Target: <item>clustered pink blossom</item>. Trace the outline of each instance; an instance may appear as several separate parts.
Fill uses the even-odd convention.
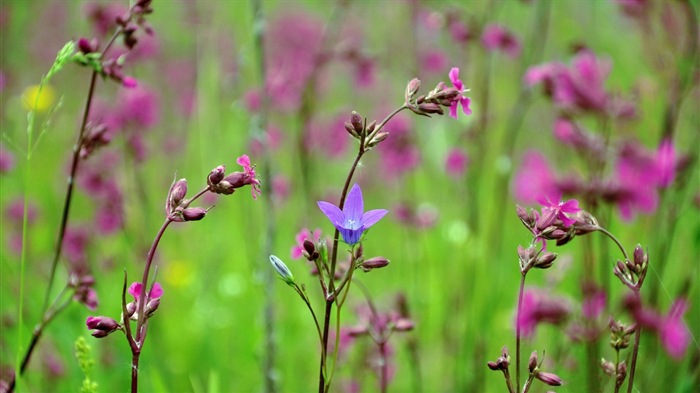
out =
[[[562,298],[554,296],[548,291],[529,288],[523,294],[522,306],[520,314],[516,321],[524,336],[532,336],[535,332],[536,327],[542,323],[547,323],[557,325],[561,324],[566,321],[571,312],[571,307],[568,301]]]
[[[516,58],[520,55],[521,49],[521,44],[519,39],[511,32],[506,28],[497,24],[489,24],[484,29],[481,39],[483,46],[490,51],[501,51],[511,58]]]

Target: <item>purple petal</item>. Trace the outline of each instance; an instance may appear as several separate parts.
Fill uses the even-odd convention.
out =
[[[376,210],[371,210],[365,213],[362,217],[362,224],[365,229],[369,228],[381,219],[385,215],[388,213],[388,210],[380,209],[374,209]]]
[[[560,208],[562,212],[569,213],[576,213],[580,211],[581,210],[578,205],[578,201],[575,199],[571,199],[561,204]]]
[[[364,208],[362,192],[358,184],[354,184],[350,191],[346,197],[345,202],[343,209],[344,217],[346,221],[351,221],[353,228],[359,227],[362,217]]]
[[[318,201],[317,204],[320,209],[327,217],[331,222],[335,226],[342,224],[345,220],[343,212],[336,206],[330,203],[322,201]]]
[[[470,107],[470,99],[467,97],[463,97],[460,99],[460,103],[463,109],[464,114],[467,115],[471,115],[472,111]]]
[[[450,79],[454,86],[456,88],[461,91],[462,89],[463,91],[463,85],[460,79],[459,78],[459,68],[455,67],[454,67],[450,70],[449,75]]]

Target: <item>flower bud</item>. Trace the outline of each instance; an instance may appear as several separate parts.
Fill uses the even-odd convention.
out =
[[[539,256],[536,261],[534,265],[535,268],[544,269],[551,267],[553,263],[557,256],[557,254],[549,252],[545,252]]]
[[[148,319],[149,318],[155,313],[158,308],[160,304],[160,298],[154,298],[156,299],[149,300],[147,304],[146,303],[145,314]]]
[[[128,318],[131,318],[134,314],[136,312],[137,308],[136,302],[131,302],[126,304],[126,311],[127,315],[124,317]]]
[[[378,132],[372,139],[372,140],[367,143],[367,147],[369,148],[373,147],[377,145],[383,141],[389,136],[389,132]]]
[[[538,359],[537,355],[537,351],[533,351],[530,356],[529,359],[528,364],[528,368],[530,373],[533,373],[537,367]]]
[[[436,114],[443,115],[444,113],[443,109],[438,104],[434,103],[422,103],[418,105],[418,110],[424,114]]]
[[[384,267],[388,265],[390,261],[383,257],[375,257],[368,259],[361,263],[359,267],[365,272],[367,272],[373,269],[376,269]]]
[[[97,39],[93,38],[92,40],[88,40],[87,38],[81,37],[77,42],[77,44],[78,50],[84,54],[87,54],[92,53],[97,51],[98,43]]]
[[[350,122],[345,122],[344,125],[345,128],[348,133],[355,138],[359,138],[359,134],[356,132],[354,128]]]
[[[555,374],[546,372],[539,372],[539,371],[535,373],[535,377],[544,383],[550,386],[560,386],[564,383],[563,382],[560,377]]]
[[[285,282],[289,285],[294,285],[294,279],[293,275],[289,269],[284,263],[281,259],[274,255],[270,255],[269,259],[273,267]]]
[[[367,133],[369,134],[373,132],[376,126],[376,120],[373,120],[367,127]]]
[[[190,208],[185,209],[182,213],[182,218],[183,216],[184,221],[196,221],[200,220],[204,218],[207,212],[207,210],[203,208],[199,207],[192,207]]]
[[[350,118],[350,122],[354,130],[358,135],[362,133],[364,129],[363,119],[362,118],[357,111],[353,111],[351,114]]]
[[[170,214],[176,207],[178,207],[184,198],[187,192],[187,181],[183,178],[173,183],[169,191],[168,196],[166,203],[166,214]]]
[[[543,208],[542,214],[539,218],[536,223],[536,228],[540,230],[540,231],[544,231],[544,229],[549,227],[553,225],[557,217],[557,213],[555,209]]]
[[[306,258],[311,261],[318,259],[319,255],[313,242],[307,239],[305,239],[303,243],[303,247],[304,251],[306,254]]]
[[[225,167],[224,165],[220,165],[213,169],[212,170],[208,176],[207,181],[208,185],[212,186],[217,184],[223,180],[225,176]]]
[[[634,263],[634,264],[642,268],[646,268],[646,266],[648,262],[648,254],[645,253],[641,246],[639,244],[635,247],[633,255]]]
[[[603,358],[601,358],[601,361],[600,366],[603,371],[606,375],[612,376],[616,374],[615,369],[614,363]]]
[[[409,102],[414,99],[416,95],[420,88],[421,83],[419,79],[415,78],[414,77],[407,85],[405,95],[405,102]]]
[[[120,326],[119,323],[115,320],[111,318],[103,316],[89,316],[86,321],[86,325],[89,330],[93,330],[92,335],[97,338],[101,338],[105,337],[121,327]]]

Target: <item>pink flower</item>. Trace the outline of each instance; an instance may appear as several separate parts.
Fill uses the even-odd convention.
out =
[[[671,307],[667,316],[661,322],[659,328],[659,337],[668,354],[675,359],[678,360],[682,358],[690,342],[690,336],[687,328],[682,318],[687,309],[687,302],[683,299],[678,299]]]
[[[149,292],[146,296],[146,301],[157,299],[161,298],[164,292],[161,286],[158,282],[155,282]],[[128,293],[134,297],[137,301],[141,295],[142,287],[143,287],[141,282],[133,282],[128,289]]]
[[[469,158],[465,152],[461,149],[457,148],[452,148],[448,154],[445,163],[445,167],[447,174],[455,178],[461,178],[466,171],[469,160]]]
[[[562,298],[553,297],[551,293],[536,289],[526,289],[523,295],[523,299],[521,311],[519,318],[515,322],[520,326],[521,332],[524,336],[532,336],[537,326],[542,323],[548,323],[557,325],[563,323],[568,317],[570,313],[570,305]]]
[[[462,94],[461,94],[459,98],[452,103],[450,107],[450,116],[456,119],[457,117],[457,106],[461,104],[464,114],[469,115],[471,114],[470,103],[470,99]],[[453,67],[449,73],[450,79],[456,89],[462,93],[465,91],[463,83],[459,78],[459,68]]]
[[[449,60],[447,55],[443,51],[436,49],[431,50],[427,51],[421,55],[421,63],[424,70],[428,72],[442,72],[448,65]]]
[[[321,153],[330,158],[338,158],[343,156],[347,150],[350,139],[345,128],[346,115],[344,111],[343,114],[339,114],[329,121],[316,121],[312,122],[305,137],[305,146],[309,151]]]
[[[548,212],[555,215],[555,217],[561,220],[566,228],[574,224],[576,220],[567,216],[567,214],[574,214],[582,210],[578,206],[578,201],[574,199],[566,201],[561,201],[561,194],[552,198],[546,196],[542,198],[538,198],[537,202],[543,206],[542,213],[544,216]]]
[[[291,252],[291,258],[298,259],[302,257],[304,249],[303,244],[305,240],[309,240],[316,244],[320,239],[321,234],[321,230],[319,229],[314,230],[312,234],[307,228],[303,228],[295,237],[296,245],[292,247]]]
[[[583,285],[584,298],[581,306],[581,310],[583,317],[590,320],[598,318],[606,306],[607,298],[605,291],[603,289],[592,283],[588,283]]]
[[[544,156],[538,152],[534,151],[527,151],[524,156],[522,164],[514,177],[514,194],[517,200],[526,204],[533,203],[539,198],[558,194],[559,192],[553,172]]]
[[[119,101],[121,105],[119,109],[119,114],[122,123],[131,124],[144,129],[148,129],[158,124],[160,117],[160,110],[159,99],[154,91],[142,85],[129,90],[121,90],[119,96]]]
[[[12,170],[15,166],[15,162],[14,155],[1,144],[0,145],[0,173],[6,173]]]
[[[390,179],[395,179],[415,169],[420,163],[422,158],[420,149],[416,145],[415,139],[412,134],[412,127],[411,120],[405,116],[400,114],[396,116],[385,126],[384,131],[389,132],[390,137],[383,141],[377,148],[381,162],[381,169],[386,177]]]
[[[672,184],[676,174],[676,154],[673,142],[669,139],[665,139],[660,145],[657,151],[654,161],[656,172],[656,182],[659,187],[666,188]]]
[[[256,177],[255,167],[251,165],[250,160],[248,156],[244,154],[237,159],[236,163],[244,167],[244,173],[247,177],[247,181],[246,184],[250,184],[252,189],[251,192],[254,199],[261,194],[260,185],[260,181]]]
[[[482,43],[487,50],[491,51],[495,51],[497,50],[502,51],[511,58],[515,58],[519,56],[521,50],[521,46],[520,42],[515,35],[502,26],[497,24],[491,24],[486,26],[481,38]]]

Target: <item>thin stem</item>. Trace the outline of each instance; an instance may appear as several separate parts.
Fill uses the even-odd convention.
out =
[[[520,384],[520,364],[521,328],[521,322],[520,324],[521,317],[525,283],[526,273],[522,271],[521,276],[518,301],[518,306],[516,320],[516,385],[519,390]]]
[[[615,383],[614,389],[614,393],[618,393],[622,383],[620,383],[618,375],[619,362],[620,356],[620,352],[619,348],[616,348],[615,372],[615,378],[614,385]]]
[[[626,260],[629,260],[629,257],[623,246],[615,236],[604,228],[602,227],[598,227],[597,230],[601,232],[610,238],[618,247],[621,251],[623,255]]]
[[[632,351],[632,357],[629,370],[629,376],[627,393],[632,393],[634,382],[636,367],[637,358],[639,350],[640,341],[641,335],[641,325],[637,323],[635,330],[635,340],[634,345]],[[634,293],[637,301],[639,301],[640,294],[638,290],[635,290]]]
[[[380,377],[380,393],[386,393],[388,386],[388,366],[386,344],[385,340],[378,343],[378,347],[380,355],[381,362]]]
[[[509,393],[516,393],[516,390],[513,388],[510,374],[508,369],[507,368],[503,370],[504,378],[508,388]]]

